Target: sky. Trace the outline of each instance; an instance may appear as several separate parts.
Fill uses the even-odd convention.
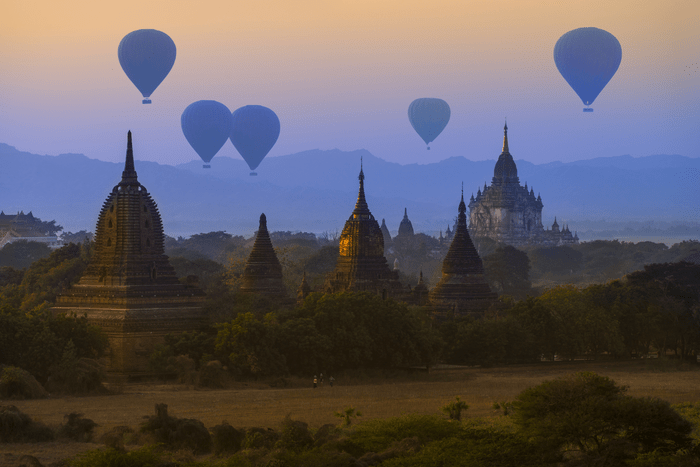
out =
[[[0,22],[0,141],[36,154],[82,153],[91,158],[115,162],[124,160],[126,131],[134,132],[135,159],[174,165],[199,158],[182,134],[179,117],[190,103],[204,99],[218,100],[232,110],[251,103],[274,109],[281,122],[281,135],[268,158],[313,149],[367,150],[385,160],[402,164],[425,164],[460,155],[472,160],[496,159],[501,150],[504,119],[508,118],[510,154],[537,164],[629,154],[636,157],[668,153],[700,158],[700,27],[700,2],[693,0],[478,0],[435,1],[329,0],[184,1],[121,0],[117,2],[22,0],[4,0]],[[611,32],[622,45],[622,63],[614,76],[593,104],[594,113],[582,113],[583,103],[557,71],[552,52],[558,37],[573,29],[591,26]],[[177,59],[171,72],[152,95],[152,105],[141,105],[142,96],[122,71],[116,54],[120,40],[136,29],[156,29],[167,33],[177,45]],[[409,104],[418,97],[438,97],[450,103],[452,119],[428,151],[406,116]],[[241,158],[229,141],[216,156]],[[264,174],[264,160],[257,172]]]

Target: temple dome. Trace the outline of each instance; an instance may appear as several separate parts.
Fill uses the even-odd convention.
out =
[[[508,125],[504,125],[504,141],[502,153],[500,155],[494,169],[494,180],[505,179],[517,179],[518,175],[516,165],[512,156],[509,152],[507,133]]]
[[[97,221],[95,239],[95,254],[81,282],[87,283],[119,285],[160,284],[179,284],[173,268],[164,254],[164,237],[162,221],[156,204],[144,186],[139,183],[134,166],[131,131],[128,135],[126,162],[121,181],[114,187],[103,204]]]

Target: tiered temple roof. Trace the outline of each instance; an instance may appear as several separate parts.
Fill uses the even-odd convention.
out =
[[[381,228],[369,209],[365,198],[364,187],[364,175],[362,167],[359,176],[359,192],[355,208],[347,221],[341,234],[339,245],[339,255],[335,270],[328,276],[324,289],[329,293],[344,291],[368,291],[379,294],[383,297],[394,296],[401,293],[401,286],[398,280],[398,273],[389,269],[384,253],[384,238]]]
[[[164,238],[162,222],[156,204],[144,186],[139,183],[134,166],[131,132],[129,131],[125,166],[121,180],[113,189],[104,203],[97,221],[95,240],[95,252],[84,274],[78,283],[60,295],[53,310],[57,313],[87,314],[88,321],[101,327],[110,340],[110,353],[108,371],[130,375],[148,371],[148,359],[155,345],[162,342],[165,334],[196,330],[204,324],[205,318],[201,307],[205,294],[197,287],[186,286],[180,283],[164,251]]]
[[[484,312],[498,296],[490,290],[485,278],[483,264],[470,238],[466,221],[466,206],[462,195],[458,210],[457,226],[449,249],[443,261],[442,272],[442,278],[430,293],[430,300],[436,310],[438,316],[453,313],[456,317],[469,314],[478,315]]]
[[[283,281],[282,267],[272,245],[267,227],[266,218],[264,213],[260,215],[259,227],[253,247],[246,264],[242,277],[242,282],[240,291],[246,293],[257,293],[272,297],[284,299],[288,299],[286,288]]]

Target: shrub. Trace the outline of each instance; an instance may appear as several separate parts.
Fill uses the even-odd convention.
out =
[[[211,451],[211,435],[202,422],[194,419],[181,419],[169,416],[167,412],[167,404],[155,404],[156,415],[149,417],[142,425],[140,431],[144,433],[151,433],[155,438],[156,442],[161,443],[172,449],[187,449],[191,450],[196,454],[206,453]]]
[[[304,422],[292,420],[288,414],[281,423],[280,438],[275,446],[277,447],[299,452],[307,448],[313,444],[314,440],[308,429],[308,424]]]
[[[256,427],[254,427],[247,430],[242,445],[243,449],[272,449],[272,448],[279,438],[279,434],[271,429],[267,429]]]
[[[0,406],[0,442],[40,442],[54,440],[54,434],[52,430],[43,424],[33,420],[14,406]]]
[[[117,466],[122,467],[154,467],[162,465],[161,461],[161,457],[156,451],[155,446],[147,446],[136,450],[128,452],[115,449],[108,449],[104,451],[99,450],[89,451],[85,453],[79,454],[77,458],[72,461],[71,467],[113,467]]]
[[[131,427],[127,426],[116,426],[109,431],[105,433],[99,438],[99,442],[103,443],[106,447],[119,450],[123,450],[125,443],[125,435],[134,433],[134,431]]]
[[[231,426],[231,425],[224,421],[222,424],[214,426],[211,430],[212,436],[213,447],[215,454],[234,453],[240,450],[245,434],[245,433]]]
[[[197,380],[198,386],[210,388],[224,388],[228,386],[230,380],[230,376],[219,361],[215,360],[208,362],[199,369]]]
[[[341,423],[342,426],[349,426],[351,423],[352,417],[357,417],[362,416],[361,412],[357,411],[352,407],[348,407],[340,411],[335,412],[334,415],[342,420]]]
[[[451,420],[460,421],[462,412],[467,410],[469,406],[465,402],[461,401],[459,396],[457,396],[455,401],[449,403],[441,408],[441,411],[448,415]]]
[[[89,442],[92,440],[94,428],[98,426],[93,420],[82,418],[82,414],[76,413],[71,413],[64,416],[65,423],[61,425],[58,431],[58,436],[81,442]]]
[[[49,395],[39,383],[30,373],[20,368],[9,366],[5,366],[0,374],[0,397],[4,399],[28,399],[45,398]]]
[[[173,371],[177,374],[178,382],[185,384],[195,384],[197,380],[197,373],[195,370],[195,363],[193,359],[185,355],[178,355],[177,357],[169,357],[167,371]]]
[[[94,359],[86,358],[78,358],[76,349],[71,339],[66,346],[60,362],[50,368],[47,386],[52,393],[69,394],[92,394],[106,391],[102,383],[106,378],[105,367]]]

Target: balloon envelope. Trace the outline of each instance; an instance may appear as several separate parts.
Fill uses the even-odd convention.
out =
[[[591,105],[616,72],[621,62],[622,50],[619,41],[611,34],[604,30],[592,27],[585,27],[566,32],[557,42],[554,49],[554,57],[555,63],[560,73],[581,99],[585,105]]]
[[[151,29],[140,29],[126,35],[119,44],[118,55],[120,65],[128,77],[142,94],[144,98],[143,103],[150,103],[150,96],[172,69],[176,56],[176,45],[169,36],[163,32]]]
[[[229,137],[231,125],[231,113],[225,105],[213,100],[200,100],[189,105],[181,115],[181,125],[184,136],[203,161],[208,164],[225,143]]]
[[[235,110],[232,115],[230,140],[249,166],[251,170],[255,170],[277,141],[280,131],[280,122],[276,114],[269,108],[258,105],[248,105]]]
[[[450,119],[451,111],[449,106],[446,101],[436,98],[420,98],[413,101],[408,108],[408,115],[411,125],[421,138],[428,144],[433,141],[443,131]]]

